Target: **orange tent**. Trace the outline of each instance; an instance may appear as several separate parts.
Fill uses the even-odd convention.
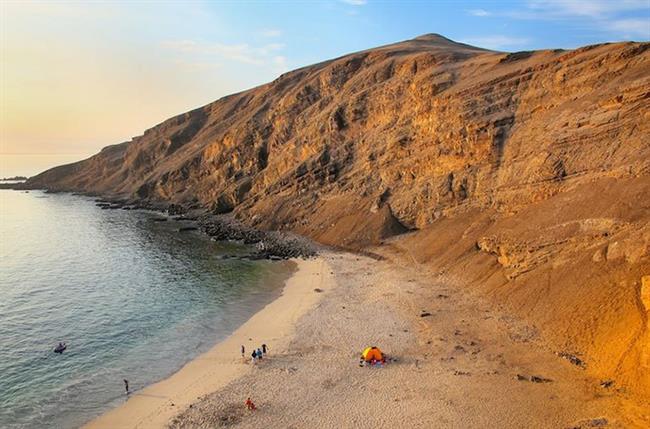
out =
[[[368,347],[363,351],[362,355],[362,359],[368,362],[373,361],[371,360],[382,361],[383,359],[383,355],[380,349],[374,346],[370,347]]]

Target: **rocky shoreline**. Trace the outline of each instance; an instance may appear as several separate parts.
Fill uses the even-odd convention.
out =
[[[308,258],[317,256],[319,247],[309,239],[292,233],[276,231],[263,231],[249,227],[227,214],[212,214],[201,208],[188,209],[180,205],[106,197],[99,197],[94,200],[95,205],[104,210],[149,210],[165,214],[170,217],[156,218],[151,220],[161,222],[171,220],[191,223],[179,227],[179,232],[194,231],[198,230],[205,234],[215,241],[237,241],[247,244],[255,244],[255,251],[249,255],[225,256],[225,258],[241,258],[253,260],[267,259],[272,260],[279,260],[293,258]],[[72,193],[76,195],[95,196],[82,193]]]
[[[221,241],[240,241],[246,244],[255,244],[255,253],[249,257],[253,259],[273,259],[306,258],[312,257],[318,254],[317,246],[308,239],[291,233],[275,231],[266,232],[249,227],[227,215],[216,215],[208,214],[198,217],[198,223],[202,231],[214,240]]]
[[[255,244],[255,252],[246,256],[230,256],[234,258],[242,258],[254,260],[266,259],[275,260],[294,258],[309,258],[318,255],[319,246],[307,238],[292,233],[276,231],[264,231],[249,227],[228,214],[212,214],[207,209],[199,207],[189,208],[176,204],[113,197],[81,192],[71,192],[72,195],[95,197],[94,201],[95,205],[103,210],[146,210],[158,212],[166,215],[174,221],[186,221],[192,224],[179,226],[179,232],[183,232],[199,230],[216,241],[239,241],[245,244]],[[22,191],[36,189],[21,183],[8,184],[2,188]],[[45,189],[45,193],[54,193],[65,192]],[[166,217],[153,219],[153,221],[168,221]]]

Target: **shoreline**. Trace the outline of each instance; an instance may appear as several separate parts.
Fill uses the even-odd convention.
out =
[[[198,207],[190,208],[174,203],[124,198],[115,195],[65,190],[52,191],[46,188],[38,188],[15,186],[11,184],[6,187],[0,186],[1,189],[19,192],[41,191],[45,194],[66,194],[88,198],[93,200],[94,205],[104,210],[134,210],[152,213],[162,217],[153,221],[179,222],[178,232],[199,230],[203,234],[215,241],[236,241],[248,245],[255,245],[254,250],[245,258],[256,260],[266,259],[273,260],[317,257],[320,246],[308,238],[291,232],[283,231],[266,231],[249,226],[237,220],[228,214],[213,214],[207,207]]]
[[[286,282],[280,296],[260,310],[224,340],[216,344],[208,351],[195,358],[169,377],[133,393],[128,398],[125,403],[95,418],[81,427],[90,429],[103,428],[151,428],[167,426],[172,418],[187,409],[200,398],[216,391],[253,370],[254,366],[250,362],[250,353],[253,347],[258,347],[263,343],[269,344],[269,354],[282,353],[292,340],[296,322],[320,301],[322,294],[314,292],[314,288],[327,289],[333,284],[325,259],[320,256],[309,260],[293,259],[298,268]],[[241,344],[246,345],[246,353],[243,360],[240,353]]]

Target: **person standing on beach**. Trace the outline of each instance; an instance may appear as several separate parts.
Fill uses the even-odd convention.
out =
[[[127,379],[123,379],[124,384],[126,393],[128,395],[130,393],[129,390],[129,383]]]
[[[257,356],[259,360],[262,360],[263,354],[261,349],[259,347],[257,350]]]
[[[267,353],[267,346],[266,344],[262,344],[262,351],[265,356]]]
[[[253,365],[254,363],[255,365],[257,356],[257,352],[256,350],[252,350],[254,351],[251,353],[252,359],[251,361]]]
[[[241,345],[241,355],[243,359],[245,355],[245,346],[243,345]]]
[[[252,401],[250,397],[249,396],[245,403],[246,406],[248,410],[252,410],[250,411],[256,410],[256,406],[255,405]]]

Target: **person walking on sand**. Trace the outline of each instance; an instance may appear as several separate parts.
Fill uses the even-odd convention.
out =
[[[254,364],[256,363],[257,353],[256,349],[255,351],[254,349],[253,352],[251,354],[252,358],[251,363]]]
[[[262,350],[259,347],[257,350],[257,356],[259,360],[262,360],[263,356]]]
[[[267,346],[266,344],[262,344],[262,351],[265,356],[267,353]]]
[[[245,356],[245,346],[243,345],[241,345],[241,355],[243,359]]]
[[[130,393],[129,388],[129,383],[127,379],[123,379],[124,384],[125,388],[125,391],[127,395]]]

